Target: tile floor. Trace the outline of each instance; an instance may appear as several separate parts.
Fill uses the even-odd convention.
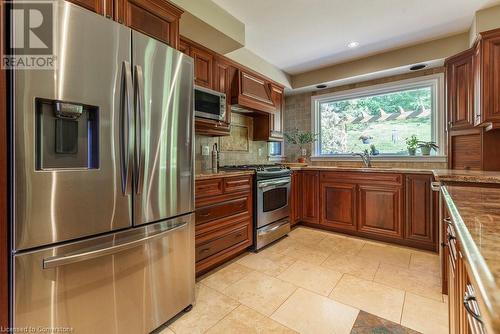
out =
[[[247,253],[199,279],[196,288],[197,301],[192,311],[175,319],[161,334],[230,333],[339,333],[426,333],[433,334],[448,333],[448,326],[446,296],[441,295],[439,265],[439,257],[435,254],[298,226],[285,238],[258,253]]]

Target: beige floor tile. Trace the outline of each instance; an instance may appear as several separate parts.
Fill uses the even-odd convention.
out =
[[[293,229],[289,234],[289,237],[305,245],[310,246],[315,246],[324,239],[326,238],[327,234],[321,231],[300,227]]]
[[[415,294],[442,302],[441,283],[439,277],[431,273],[420,271],[411,270],[400,266],[381,263],[379,268],[375,276],[374,281],[407,291]]]
[[[243,305],[241,305],[205,333],[210,334],[287,334],[292,334],[296,332],[265,316],[254,310]]]
[[[331,254],[321,265],[322,266],[344,273],[368,280],[373,280],[374,276],[377,271],[380,264],[378,260],[373,260],[360,257],[356,256],[347,256],[339,255],[336,253]]]
[[[342,278],[337,284],[331,293],[329,297],[335,300],[362,310],[394,322],[399,323],[403,306],[405,293],[403,290],[392,288],[382,284],[362,279],[346,274]]]
[[[278,278],[322,295],[327,296],[338,282],[342,276],[342,273],[323,267],[301,261],[298,261],[278,276]]]
[[[258,253],[251,253],[243,257],[236,262],[247,267],[261,272],[271,276],[277,276],[288,268],[298,260],[291,257],[277,253],[269,252],[260,252]]]
[[[326,260],[330,253],[324,250],[319,249],[319,247],[311,247],[296,243],[286,248],[281,254],[309,263],[314,264],[320,264]]]
[[[448,334],[448,308],[446,303],[439,302],[410,293],[407,293],[406,296],[403,311],[401,325],[415,330],[425,334]]]
[[[294,285],[258,272],[252,272],[244,278],[227,288],[224,293],[245,305],[254,309],[268,316],[274,312],[296,289]]]
[[[252,271],[251,269],[238,263],[232,263],[202,279],[201,282],[206,285],[221,292],[229,286],[234,283],[241,279],[247,275]]]
[[[410,262],[409,268],[412,270],[429,272],[439,276],[440,275],[441,267],[440,258],[438,254],[427,253],[421,252],[412,252]]]
[[[296,239],[294,239],[288,236],[283,238],[276,242],[266,247],[259,251],[259,253],[266,254],[272,253],[275,254],[281,254],[288,249],[293,246],[297,245],[297,243]]]
[[[191,311],[183,315],[168,327],[177,334],[188,334],[203,333],[211,327],[237,307],[240,306],[238,302],[220,293],[213,289],[202,284],[198,284],[196,290],[196,303]]]
[[[176,334],[171,330],[172,329],[166,328],[159,333],[160,334]]]
[[[389,246],[369,244],[365,244],[361,251],[357,255],[364,258],[373,260],[377,260],[383,263],[386,263],[401,266],[408,269],[411,255],[411,251],[403,248],[397,247]]]
[[[273,319],[292,329],[305,334],[317,334],[326,333],[345,334],[349,333],[360,310],[354,308],[337,302],[328,298],[300,288],[287,299],[271,317]]]

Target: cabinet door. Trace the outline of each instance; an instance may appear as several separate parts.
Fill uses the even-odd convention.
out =
[[[70,2],[87,9],[101,15],[104,15],[108,17],[112,17],[112,1],[102,0],[69,0],[69,2]]]
[[[299,222],[301,218],[301,198],[299,197],[301,185],[300,183],[301,177],[301,172],[295,170],[292,174],[291,195],[291,212],[290,216],[291,224],[293,225]]]
[[[115,0],[115,19],[120,23],[122,23],[131,28],[145,34],[157,39],[169,45],[174,48],[178,48],[179,44],[179,22],[182,11],[171,3],[165,0]]]
[[[233,102],[249,108],[265,111],[271,113],[275,112],[275,108],[272,97],[272,88],[270,83],[266,80],[243,69],[239,69],[237,86],[238,96],[232,96]]]
[[[473,127],[474,123],[473,118],[474,99],[473,76],[473,60],[474,54],[472,49],[448,61],[446,65],[448,104],[449,130],[463,129]]]
[[[315,171],[303,171],[301,176],[302,178],[301,183],[302,187],[301,191],[302,197],[302,221],[309,223],[315,224],[319,224],[319,172]]]
[[[186,41],[181,38],[179,42],[179,48],[177,49],[183,53],[189,56],[191,56],[191,45]]]
[[[191,55],[194,60],[194,75],[195,85],[201,86],[206,88],[213,89],[213,76],[214,58],[213,54],[194,46],[191,46]]]
[[[214,64],[214,90],[221,92],[226,94],[226,108],[225,123],[229,125],[231,121],[231,113],[230,102],[231,86],[230,82],[231,78],[231,65],[221,57],[216,57]]]
[[[402,239],[403,237],[401,213],[402,201],[401,188],[397,186],[379,185],[375,186],[369,185],[359,185],[359,213],[358,218],[359,220],[358,231],[388,237]]]
[[[484,121],[494,123],[493,128],[497,128],[500,127],[500,47],[500,29],[493,32],[484,34],[480,43],[481,47],[481,63],[482,73],[481,88],[482,94],[481,98],[482,106],[482,110],[484,114]]]
[[[431,189],[431,184],[433,177],[430,175],[406,175],[406,184],[405,195],[406,201],[405,239],[420,243],[429,245],[432,249],[436,249],[437,230],[433,220],[433,200],[435,196]]]
[[[321,195],[320,199],[321,219],[320,224],[333,227],[343,230],[356,230],[356,184],[342,183],[333,183],[321,183]]]
[[[283,139],[283,118],[284,102],[284,98],[283,89],[279,87],[273,85],[272,92],[272,98],[277,112],[272,113],[270,119],[271,124],[270,125],[270,135],[271,139],[282,141]]]

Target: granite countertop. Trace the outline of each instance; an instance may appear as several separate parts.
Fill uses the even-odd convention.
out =
[[[337,171],[358,172],[391,173],[403,173],[426,174],[432,174],[432,169],[417,169],[411,168],[389,167],[369,167],[371,168],[363,167],[356,167],[334,166],[304,166],[300,167],[291,167],[292,170],[308,170],[331,171]]]
[[[495,188],[456,186],[447,185],[442,188],[442,193],[450,211],[457,235],[472,272],[473,278],[477,283],[480,295],[484,302],[487,314],[486,316],[494,332],[500,332],[500,188]]]
[[[466,182],[489,183],[500,183],[500,172],[490,171],[478,171],[462,170],[442,169],[432,170],[437,181],[444,182]]]
[[[236,170],[234,171],[219,171],[215,173],[209,171],[196,173],[195,178],[195,180],[202,180],[216,178],[226,177],[230,177],[246,175],[253,175],[255,171],[245,170]]]

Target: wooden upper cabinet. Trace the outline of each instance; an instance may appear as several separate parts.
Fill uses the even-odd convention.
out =
[[[354,231],[357,229],[356,224],[356,205],[357,201],[356,184],[344,183],[335,183],[331,182],[325,183],[320,184],[321,191],[320,196],[320,224],[343,230],[350,230]]]
[[[265,79],[256,75],[245,69],[238,69],[238,80],[234,80],[231,99],[232,99],[232,104],[236,104],[249,109],[253,109],[270,113],[272,113],[276,111],[272,96],[272,84]]]
[[[474,126],[474,107],[473,62],[474,54],[473,50],[468,50],[460,54],[451,58],[447,59],[446,64],[447,90],[448,122],[448,129],[451,130],[470,128]]]
[[[358,231],[391,238],[403,239],[402,218],[402,201],[401,188],[398,186],[359,184],[359,197]]]
[[[175,48],[179,48],[179,21],[183,11],[169,2],[164,0],[115,0],[115,20],[131,28],[145,34],[157,39]]]
[[[302,221],[309,223],[315,224],[319,224],[319,171],[303,171],[301,177],[302,211],[301,210],[302,217]]]
[[[417,174],[413,175],[406,175],[405,202],[406,211],[405,228],[405,239],[428,246],[430,250],[436,251],[437,230],[437,226],[434,221],[434,216],[433,207],[435,194],[431,189],[432,175],[422,175]]]
[[[225,60],[224,58],[216,56],[214,62],[214,76],[213,89],[219,92],[226,94],[226,110],[225,123],[230,125],[231,121],[231,109],[230,104],[231,84],[232,76],[235,71],[234,67],[232,67],[230,63]]]
[[[179,51],[180,51],[185,54],[189,56],[191,55],[191,45],[186,41],[181,38],[179,42]]]
[[[213,54],[203,49],[199,48],[195,46],[191,46],[191,56],[194,60],[194,77],[195,85],[201,86],[206,88],[213,89],[213,76],[214,58]]]
[[[254,140],[265,141],[284,141],[283,126],[283,121],[284,99],[283,88],[273,84],[271,87],[271,98],[276,110],[271,113],[262,113],[254,115]]]
[[[103,15],[109,18],[112,18],[113,12],[113,0],[67,0],[70,2],[87,9],[101,15]]]
[[[476,93],[475,100],[476,116],[478,119],[477,123],[484,124],[488,129],[493,129],[500,128],[500,36],[500,29],[481,33],[475,52],[475,64],[474,68],[475,72]]]

